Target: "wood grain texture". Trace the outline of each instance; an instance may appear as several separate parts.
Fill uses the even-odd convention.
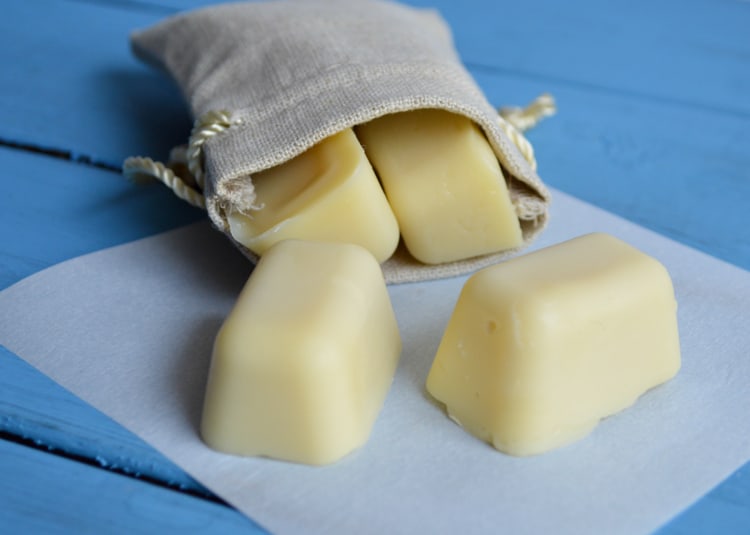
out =
[[[559,87],[567,87],[628,97],[635,100],[698,108],[718,113],[748,117],[750,113],[750,72],[747,68],[750,42],[746,37],[747,24],[750,19],[750,6],[742,1],[670,0],[650,2],[578,0],[574,2],[559,3],[541,0],[495,4],[481,0],[469,0],[462,2],[432,2],[428,0],[408,0],[411,5],[436,6],[450,22],[461,57],[468,65],[495,68],[505,73]]]
[[[206,214],[180,201],[159,183],[136,185],[124,179],[120,174],[30,152],[0,147],[0,163],[7,186],[0,197],[0,289],[44,268],[70,258],[151,235],[202,219]]]
[[[411,5],[437,6],[451,25],[460,54],[494,105],[522,104],[545,90],[556,95],[561,112],[528,134],[536,149],[542,177],[555,187],[746,269],[750,268],[750,235],[747,231],[750,194],[750,56],[750,3],[738,1],[597,2],[589,0],[561,3],[543,0],[497,4],[488,0],[446,1],[410,0]],[[0,141],[11,145],[0,152],[6,189],[0,200],[0,288],[59,261],[162,231],[204,217],[160,187],[136,188],[112,172],[73,162],[94,162],[115,170],[126,155],[143,154],[164,158],[170,147],[185,140],[191,124],[178,91],[165,77],[138,63],[129,52],[126,35],[133,29],[151,24],[178,9],[207,4],[201,1],[10,0],[0,21],[0,63]],[[254,532],[252,525],[219,505],[16,444],[0,441],[0,468],[6,476],[0,486],[0,526],[18,527],[18,531],[62,531],[121,532],[188,531]],[[62,452],[199,493],[202,488],[147,445],[7,352],[0,350],[0,431]],[[750,468],[747,464],[659,533],[745,533],[750,525]],[[231,514],[210,513],[208,524],[189,516],[203,507],[218,507]],[[27,152],[28,147],[52,149],[71,161]]]
[[[117,169],[127,156],[141,153],[164,159],[174,145],[186,142],[191,122],[178,90],[168,78],[141,64],[130,53],[128,36],[131,31],[151,24],[163,17],[166,12],[143,8],[134,11],[119,2],[90,4],[71,1],[41,0],[33,2],[10,0],[3,3],[3,15],[0,19],[0,33],[4,42],[13,45],[0,47],[0,90],[0,140],[60,151],[70,154],[73,159],[92,160]]]
[[[201,499],[98,469],[20,445],[0,440],[0,505],[0,532],[11,534],[32,533],[58,534],[71,533],[146,534],[160,533],[241,534],[261,534],[267,532],[255,523],[225,505]]]
[[[108,470],[147,480],[152,480],[176,489],[208,497],[213,495],[170,461],[139,438],[38,371],[4,347],[0,345],[0,433],[15,437],[24,442],[33,442],[35,447],[47,449],[50,453],[86,460]]]

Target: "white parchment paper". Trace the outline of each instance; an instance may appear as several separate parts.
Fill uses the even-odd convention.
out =
[[[683,368],[674,380],[645,394],[635,406],[602,422],[591,436],[573,445],[533,458],[507,457],[459,429],[425,393],[424,379],[465,278],[390,287],[390,291],[405,345],[396,378],[367,446],[336,464],[319,469],[261,458],[242,459],[214,452],[203,445],[197,433],[206,374],[214,335],[249,274],[248,263],[204,223],[68,261],[26,279],[0,293],[0,343],[149,442],[216,493],[275,533],[635,533],[652,531],[692,503],[750,458],[750,331],[748,324],[750,273],[680,245],[556,191],[551,224],[534,249],[593,231],[609,232],[663,261],[673,277],[679,305]]]

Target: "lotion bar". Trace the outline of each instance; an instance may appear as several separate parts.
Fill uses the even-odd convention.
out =
[[[289,161],[253,176],[257,201],[262,207],[247,214],[234,212],[227,215],[232,237],[258,255],[263,255],[271,245],[285,239],[300,239],[352,243],[366,247],[380,263],[390,258],[399,241],[398,224],[374,172],[352,129],[347,129],[326,139]]]
[[[334,462],[364,444],[368,438],[393,378],[401,350],[400,335],[379,264],[369,252],[357,245],[289,240],[275,245],[262,257],[220,330],[215,341],[205,398],[201,429],[202,438],[211,447],[220,451],[243,456],[257,455],[316,465]]]
[[[522,234],[499,163],[489,143],[474,122],[463,116],[439,109],[425,109],[387,115],[357,127],[356,133],[379,176],[400,228],[405,245],[414,258],[424,263],[435,264],[459,260],[516,247],[522,244]]]
[[[446,405],[449,415],[468,431],[506,453],[519,456],[538,454],[584,437],[604,418],[632,405],[643,392],[673,377],[681,365],[674,293],[668,272],[658,261],[607,234],[591,234],[481,270],[465,283],[427,378],[427,391]]]

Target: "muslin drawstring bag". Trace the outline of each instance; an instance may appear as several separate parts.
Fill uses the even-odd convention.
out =
[[[207,209],[211,222],[232,240],[226,214],[233,210],[248,214],[262,208],[263,200],[256,198],[252,180],[253,174],[283,163],[335,133],[386,114],[425,108],[439,108],[466,116],[478,124],[489,141],[503,169],[526,244],[540,232],[547,222],[549,193],[537,175],[532,148],[520,132],[555,110],[550,97],[544,95],[528,108],[498,115],[459,60],[448,27],[435,11],[410,8],[396,3],[365,0],[293,0],[225,4],[176,15],[131,37],[132,47],[137,57],[167,72],[177,82],[196,120],[188,145],[173,150],[168,166],[140,156],[127,159],[123,167],[126,175],[137,180],[154,177],[168,185],[182,199]],[[424,265],[413,259],[401,244],[395,254],[382,265],[387,282],[394,283],[449,277],[470,272],[514,254],[515,250],[439,265]],[[258,258],[238,242],[234,242],[251,260]]]

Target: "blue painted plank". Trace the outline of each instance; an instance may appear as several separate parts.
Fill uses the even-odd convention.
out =
[[[211,493],[145,442],[38,371],[4,347],[0,345],[0,433],[33,443],[40,448],[77,458],[84,458],[96,463],[103,468],[144,479],[157,481],[174,488],[209,497]]]
[[[9,534],[34,533],[60,534],[69,533],[147,534],[158,533],[249,534],[267,533],[262,528],[234,510],[224,505],[175,492],[131,478],[118,475],[20,445],[0,440],[0,511],[0,532]]]
[[[4,193],[0,197],[0,289],[39,270],[66,259],[147,236],[201,219],[205,216],[203,212],[187,205],[158,183],[137,186],[127,181],[118,173],[98,169],[51,157],[0,147],[0,167],[3,171]]]
[[[70,152],[74,158],[83,157],[118,168],[126,156],[142,153],[165,159],[172,146],[185,142],[190,129],[191,121],[177,88],[165,77],[135,60],[129,50],[128,35],[133,29],[149,25],[164,16],[165,12],[148,9],[133,11],[118,3],[91,5],[77,2],[9,0],[3,3],[3,15],[0,19],[0,108],[0,140]]]
[[[706,0],[616,1],[580,0],[573,2],[556,2],[552,0],[533,0],[501,3],[484,0],[467,0],[460,2],[424,0],[407,0],[411,5],[436,6],[451,24],[460,56],[470,66],[487,66],[496,68],[500,72],[543,83],[553,90],[568,88],[584,89],[594,94],[605,93],[629,97],[635,100],[700,108],[720,113],[750,116],[750,40],[747,36],[750,25],[750,4],[739,0],[718,2]]]
[[[750,532],[750,463],[747,463],[690,508],[670,522],[667,526],[658,531],[658,535],[687,535],[715,533],[729,535],[745,535]]]
[[[542,0],[501,4],[480,0],[459,3],[410,0],[413,5],[437,5],[452,27],[461,56],[476,73],[490,68],[508,76],[541,83],[550,91],[573,87],[596,93],[619,94],[633,99],[701,107],[719,113],[750,115],[750,45],[744,31],[750,24],[750,5],[742,2],[608,2],[585,0],[563,4]],[[12,46],[0,47],[0,62],[8,67],[0,73],[0,138],[70,151],[116,166],[127,156],[138,153],[164,157],[170,147],[185,140],[189,130],[189,119],[176,89],[161,76],[137,62],[128,51],[127,38],[131,30],[152,24],[176,9],[200,6],[212,2],[98,2],[91,4],[42,0],[32,3],[15,0],[6,3],[0,34]],[[510,95],[501,95],[495,104],[514,104]]]

